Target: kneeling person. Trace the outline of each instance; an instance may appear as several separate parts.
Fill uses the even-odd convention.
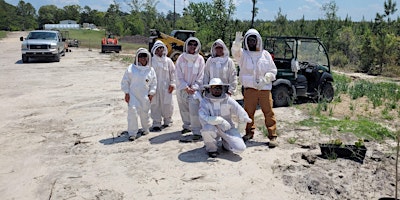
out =
[[[202,125],[201,133],[209,156],[212,157],[217,157],[217,141],[222,137],[222,144],[224,149],[229,150],[235,153],[240,153],[245,150],[246,146],[232,120],[232,115],[236,115],[238,117],[239,123],[249,123],[252,121],[248,116],[245,110],[232,98],[225,93],[228,91],[229,85],[224,83],[218,78],[214,78],[210,80],[209,84],[205,86],[206,92],[203,99],[201,100],[199,113],[200,121]]]

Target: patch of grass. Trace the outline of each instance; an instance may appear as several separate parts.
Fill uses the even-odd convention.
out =
[[[100,49],[101,47],[101,41],[106,35],[104,30],[98,30],[100,31],[92,30],[87,30],[82,29],[78,30],[68,30],[70,39],[76,39],[79,41],[79,45],[80,47],[89,48],[95,48]],[[127,52],[129,53],[134,51],[141,47],[148,48],[148,44],[136,44],[130,43],[120,42],[121,47],[122,45],[122,50],[123,52]]]
[[[148,49],[148,45],[146,44],[139,44],[129,43],[121,42],[122,49],[124,53],[130,53],[137,52],[135,51],[139,48],[144,48]]]
[[[365,96],[373,103],[374,107],[377,107],[382,105],[383,101],[383,99],[390,101],[396,102],[400,100],[400,87],[399,85],[395,83],[385,82],[375,83],[365,80],[359,80],[354,83],[354,85],[349,87],[349,94],[352,99],[356,99]]]
[[[394,138],[393,133],[382,124],[387,124],[393,126],[400,116],[400,110],[399,106],[400,96],[400,85],[393,82],[373,82],[366,80],[360,79],[352,81],[345,75],[334,74],[334,85],[336,93],[334,101],[326,106],[324,102],[316,104],[309,104],[302,106],[312,117],[299,123],[301,125],[318,127],[321,132],[328,134],[345,132],[352,133],[357,136],[372,139],[380,140],[386,137]]]
[[[291,137],[287,139],[287,142],[290,144],[295,144],[295,143],[297,140],[297,138],[293,137]]]
[[[348,77],[348,76],[335,73],[332,73],[333,75],[334,80],[333,85],[335,89],[335,96],[339,96],[342,93],[347,93],[348,91],[349,85],[351,82],[351,78]]]
[[[134,56],[132,55],[125,55],[117,54],[113,54],[112,58],[111,56],[112,60],[117,60],[122,62],[125,63],[130,64],[128,63],[132,63],[134,62],[133,58],[134,60]]]
[[[0,31],[0,39],[5,38],[7,36],[7,32],[5,31]]]
[[[330,134],[334,132],[350,132],[357,136],[357,137],[364,138],[372,139],[381,140],[387,137],[394,139],[394,133],[389,130],[385,127],[380,124],[365,118],[360,118],[356,120],[351,120],[347,118],[343,119],[333,119],[323,116],[315,118],[311,118],[298,122],[299,125],[304,126],[315,127],[319,127],[320,131],[324,133]]]
[[[264,126],[259,126],[258,129],[262,134],[263,132],[263,136],[267,137],[268,135],[268,131],[266,127]]]

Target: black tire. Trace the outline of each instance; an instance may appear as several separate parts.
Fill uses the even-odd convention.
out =
[[[175,63],[178,58],[182,53],[183,52],[178,51],[174,51],[176,52],[171,53],[170,57],[173,62]]]
[[[28,63],[29,61],[29,57],[25,55],[22,55],[22,63]]]
[[[334,89],[331,82],[327,82],[323,84],[321,88],[320,94],[321,94],[322,99],[320,99],[320,101],[331,102],[333,100],[334,96]]]
[[[56,62],[60,62],[60,55],[58,52],[54,57],[54,61]]]
[[[279,85],[274,87],[273,87],[272,91],[273,105],[275,107],[284,107],[289,106],[289,105],[292,101],[291,92],[290,92],[288,87],[284,85]]]

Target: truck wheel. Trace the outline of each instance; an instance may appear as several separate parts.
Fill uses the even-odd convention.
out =
[[[327,82],[322,85],[320,93],[322,95],[320,95],[322,99],[319,99],[319,101],[324,100],[322,101],[331,102],[333,100],[334,94],[334,89],[331,82]]]
[[[22,55],[22,63],[28,63],[29,61],[29,57],[25,55]]]
[[[54,61],[56,62],[60,62],[60,55],[58,52],[54,57]]]
[[[275,87],[273,87],[272,92],[273,103],[274,107],[280,107],[289,106],[289,102],[290,104],[292,102],[290,94],[288,87],[287,87],[283,85],[279,85]]]

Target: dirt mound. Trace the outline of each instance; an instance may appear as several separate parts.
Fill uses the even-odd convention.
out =
[[[120,39],[121,42],[133,43],[138,44],[147,44],[148,42],[148,37],[147,37],[140,35],[135,35],[133,36],[125,36]]]

